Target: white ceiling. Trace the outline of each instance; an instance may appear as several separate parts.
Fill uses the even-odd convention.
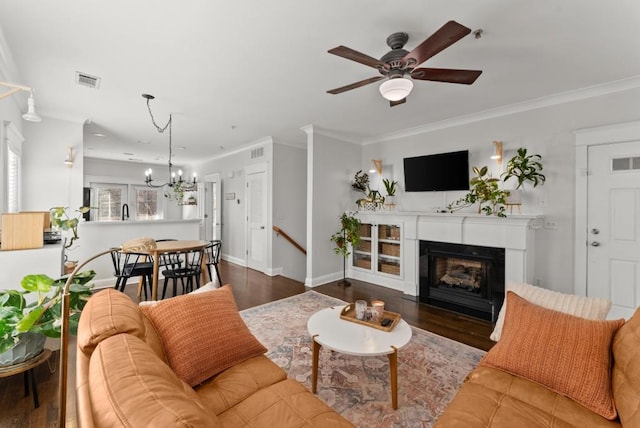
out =
[[[640,76],[640,0],[568,0],[542,1],[520,0],[402,0],[281,0],[263,1],[75,0],[0,0],[0,25],[14,61],[18,83],[35,87],[37,112],[46,117],[90,122],[89,130],[107,135],[85,138],[85,156],[156,163],[167,162],[167,138],[154,131],[141,93],[156,95],[151,108],[162,126],[173,111],[174,163],[181,164],[209,158],[269,136],[284,143],[303,144],[307,138],[300,128],[312,124],[362,143],[406,129],[591,86]],[[411,36],[405,48],[411,50],[450,19],[473,29],[485,30],[480,40],[470,35],[425,62],[423,66],[484,70],[473,86],[417,81],[407,103],[391,108],[379,94],[377,82],[336,96],[325,91],[377,75],[374,69],[327,53],[328,49],[342,44],[376,58],[387,52],[386,36],[402,30]],[[102,78],[98,91],[79,86],[75,82],[76,70]]]

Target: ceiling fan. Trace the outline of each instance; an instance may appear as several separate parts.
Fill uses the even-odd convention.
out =
[[[373,77],[341,87],[326,91],[331,94],[337,94],[376,82],[383,79],[388,79],[380,85],[380,91],[383,96],[390,101],[390,107],[406,102],[406,98],[413,87],[413,82],[405,76],[415,80],[426,80],[471,85],[480,75],[482,70],[466,70],[435,68],[414,68],[458,41],[470,33],[470,29],[454,21],[449,21],[410,52],[402,48],[408,40],[408,35],[402,32],[391,34],[386,41],[391,50],[379,59],[374,58],[344,46],[339,46],[327,52],[377,69],[381,75]]]

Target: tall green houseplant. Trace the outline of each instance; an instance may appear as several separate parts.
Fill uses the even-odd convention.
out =
[[[340,230],[333,234],[330,238],[331,241],[335,243],[334,252],[342,256],[343,258],[343,280],[337,284],[349,287],[350,283],[346,278],[346,259],[351,254],[349,246],[354,247],[358,247],[360,240],[360,228],[361,224],[360,220],[351,213],[344,212],[340,218]]]

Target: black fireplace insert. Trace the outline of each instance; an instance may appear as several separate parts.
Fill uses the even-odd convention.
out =
[[[420,249],[419,266],[420,278],[419,282],[420,292],[419,300],[424,303],[495,322],[504,298],[505,288],[504,272],[505,268],[505,248],[498,248],[429,241],[420,241]]]

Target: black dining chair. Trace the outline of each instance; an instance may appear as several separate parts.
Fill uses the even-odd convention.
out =
[[[213,266],[216,272],[217,278],[220,286],[222,286],[222,283],[218,267],[219,262],[220,258],[221,248],[221,240],[213,240],[206,246],[204,250],[205,254],[205,259],[210,281],[214,280],[213,279],[211,273],[211,266]]]
[[[151,288],[153,272],[153,262],[145,259],[146,255],[133,252],[129,252],[123,251],[119,248],[113,248],[111,251],[111,256],[114,268],[114,275],[116,279],[115,289],[123,292],[128,280],[133,277],[142,277],[145,300],[148,298],[148,291]]]
[[[200,278],[202,273],[201,266],[203,253],[201,249],[189,250],[191,251],[161,254],[160,257],[161,265],[170,266],[162,271],[164,279],[162,298],[164,300],[169,279],[172,281],[173,291],[173,296],[177,296],[177,285],[179,280],[182,287],[182,292],[186,293],[200,287]]]

